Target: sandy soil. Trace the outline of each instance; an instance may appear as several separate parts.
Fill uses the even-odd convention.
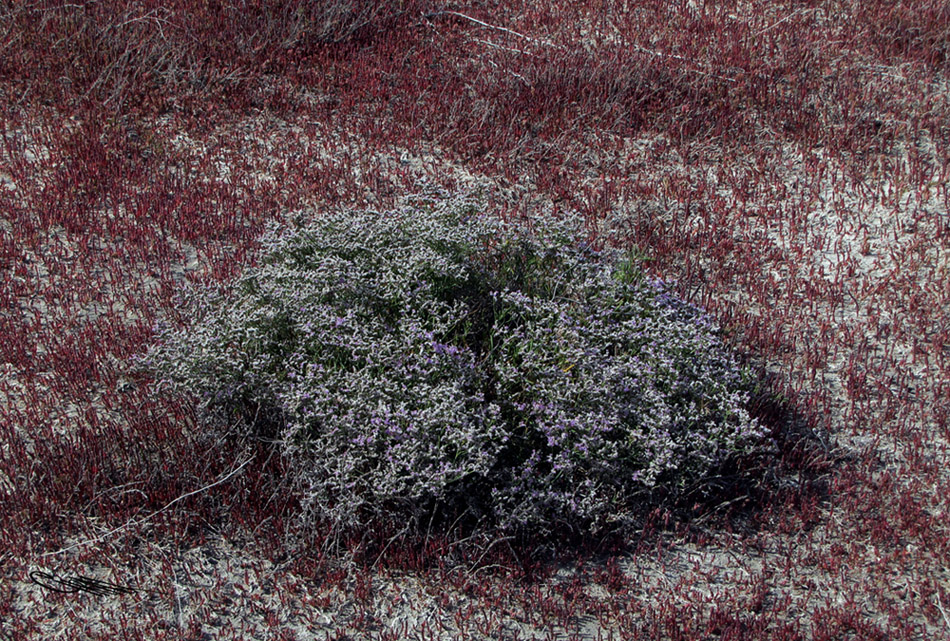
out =
[[[147,624],[157,638],[294,638],[280,634],[290,630],[300,638],[374,638],[459,639],[462,617],[490,620],[484,604],[464,591],[433,582],[430,576],[379,572],[363,585],[352,579],[344,588],[327,587],[293,572],[290,560],[275,562],[274,550],[259,549],[253,535],[238,541],[211,534],[200,544],[150,538],[149,514],[126,526],[89,520],[89,537],[71,539],[63,550],[37,549],[19,563],[18,577],[6,586],[15,615],[38,622],[32,638],[58,639],[82,629],[86,638],[104,638],[120,632],[129,620]],[[620,559],[621,572],[636,579],[637,594],[629,597],[647,607],[657,593],[682,593],[682,607],[703,609],[729,598],[737,582],[762,581],[771,600],[790,599],[790,612],[812,613],[828,600],[854,599],[871,582],[888,580],[912,602],[912,575],[936,576],[950,589],[949,570],[907,567],[903,576],[882,577],[867,567],[845,567],[835,570],[848,576],[829,576],[818,559],[804,558],[838,516],[826,511],[815,531],[798,535],[813,542],[798,548],[795,535],[756,535],[746,542],[740,555],[727,543],[734,535],[715,533],[711,543],[701,546],[681,542],[652,554]],[[819,319],[833,315],[832,331],[841,345],[851,329],[863,327],[870,311],[860,293],[869,282],[885,288],[902,266],[901,257],[914,242],[934,234],[933,221],[948,214],[936,200],[918,201],[909,192],[901,209],[859,208],[855,195],[836,193],[830,179],[819,193],[806,221],[807,235],[772,226],[764,216],[738,229],[736,242],[754,242],[779,254],[790,252],[792,243],[808,242],[808,262],[775,265],[774,279],[788,279],[792,274],[831,282],[843,263],[853,268],[847,300],[834,310],[814,309],[812,334],[819,336]],[[830,360],[821,379],[805,383],[830,398],[829,445],[843,452],[877,448],[883,471],[901,468],[904,444],[884,438],[872,440],[848,422],[851,399],[842,375],[850,354],[843,348]],[[578,619],[573,630],[551,630],[515,603],[499,617],[504,623],[472,638],[622,638],[624,630],[612,629],[609,616],[597,616],[599,603],[608,613],[614,596],[602,584],[590,582],[583,588],[589,615]],[[530,184],[500,185],[441,159],[438,149],[419,155],[405,152],[377,160],[392,172],[379,178],[397,188],[403,182],[451,172],[462,186],[492,190],[499,199],[517,200],[532,197]],[[134,594],[56,594],[30,581],[25,572],[40,569],[75,574],[137,587]],[[29,287],[39,292],[59,261],[71,261],[78,250],[61,230],[52,229],[40,251],[27,251]],[[9,364],[1,364],[0,407],[21,407],[29,401],[22,375]],[[175,247],[174,275],[179,280],[210,269],[209,257],[199,248],[187,244]],[[873,349],[901,354],[916,379],[940,375],[928,362],[910,359],[912,345],[890,343],[888,337],[868,337]],[[680,225],[700,224],[687,218],[682,203],[658,200],[653,203],[640,203],[616,212],[616,225],[648,208],[668,216],[683,216]],[[99,389],[85,402],[62,406],[53,428],[58,431],[75,424],[89,407],[106,414]],[[146,296],[160,287],[147,265],[128,265],[137,292]],[[555,594],[581,570],[565,565],[537,589]],[[924,250],[925,260],[950,274],[950,253],[936,242]],[[76,326],[94,321],[109,310],[104,302],[71,311]],[[774,169],[792,186],[805,170],[790,152],[787,163]],[[51,315],[40,296],[4,313]],[[933,639],[950,632],[950,622],[919,621]],[[946,474],[947,444],[936,437],[928,444]],[[248,133],[283,127],[278,122],[243,122]],[[35,373],[35,390],[53,392],[49,374]],[[670,157],[670,174],[701,171]],[[719,293],[737,307],[744,304],[741,290]],[[131,385],[122,363],[116,363],[118,386]],[[263,158],[273,142],[253,133]],[[0,174],[0,189],[18,189],[9,174]],[[141,310],[122,309],[127,322],[134,323]],[[867,603],[870,616],[883,615],[879,604]],[[137,556],[127,563],[124,550],[132,544]],[[88,275],[109,284],[109,274],[95,272]],[[589,159],[591,180],[595,180],[597,159]],[[652,144],[650,140],[630,141],[631,146]],[[767,317],[770,309],[757,309],[752,313]],[[197,144],[182,137],[172,144]],[[274,180],[264,170],[258,180]],[[919,427],[938,435],[934,425]],[[882,181],[884,190],[900,188]]]

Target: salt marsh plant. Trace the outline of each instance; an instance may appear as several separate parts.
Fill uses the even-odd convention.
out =
[[[722,344],[713,322],[697,308],[672,296],[661,283],[639,277],[634,261],[618,251],[587,248],[582,223],[545,216],[533,221],[533,229],[486,215],[474,199],[445,196],[413,199],[391,212],[357,211],[315,220],[283,232],[273,226],[264,239],[261,263],[240,276],[225,290],[192,290],[185,297],[194,320],[185,327],[165,326],[146,360],[163,378],[200,399],[206,417],[239,422],[245,430],[277,440],[293,466],[308,515],[346,528],[394,513],[424,524],[436,514],[470,514],[505,530],[531,527],[543,531],[559,524],[592,529],[627,520],[638,496],[662,484],[674,490],[696,481],[726,458],[761,445],[764,432],[746,410],[751,379]]]
[[[227,640],[305,632],[306,636],[502,638],[535,626],[525,637],[597,635],[635,639],[686,638],[750,639],[943,638],[948,631],[950,374],[948,265],[950,146],[946,2],[937,0],[799,2],[385,2],[46,0],[0,3],[0,504],[1,620],[14,638],[154,637],[178,611],[177,634],[201,636],[210,607],[225,625],[208,633]],[[736,487],[731,465],[698,477],[708,502],[690,484],[679,491],[670,471],[651,486],[629,482],[601,523],[644,504],[662,508],[612,550],[605,566],[575,556],[539,570],[520,546],[475,547],[470,572],[443,560],[464,547],[390,539],[391,528],[372,528],[387,557],[372,568],[328,573],[316,553],[289,564],[283,540],[303,532],[286,517],[308,490],[275,494],[302,454],[275,455],[290,420],[278,402],[205,402],[228,423],[196,426],[194,397],[153,393],[124,363],[153,339],[152,322],[181,310],[170,298],[182,279],[229,283],[256,250],[265,223],[284,212],[318,208],[334,216],[342,203],[386,211],[420,179],[454,190],[474,176],[485,182],[499,209],[527,219],[546,206],[581,212],[592,227],[618,229],[610,242],[639,249],[674,292],[714,315],[734,344],[761,364],[765,389],[788,402],[752,401],[752,411],[776,438],[775,466],[752,486]],[[108,603],[52,593],[39,600],[28,575],[37,563],[102,577],[103,563],[126,568],[163,598]],[[427,505],[488,514],[503,464],[517,462],[519,435],[475,493],[474,472]],[[192,554],[209,546],[225,558],[213,576],[193,574]],[[491,402],[511,412],[534,399],[505,399],[498,371]],[[219,438],[233,424],[261,437],[258,443]],[[592,376],[566,356],[551,376]],[[178,589],[185,567],[193,580],[185,609]],[[426,501],[405,499],[391,508],[424,513]],[[250,564],[250,573],[230,591],[235,563]],[[541,435],[537,469],[555,465]],[[63,607],[84,624],[61,629]],[[94,535],[96,546],[53,552]],[[682,498],[667,520],[665,492]],[[248,541],[237,557],[222,541]],[[642,281],[635,260],[627,261],[632,282]],[[798,438],[811,431],[822,436],[814,447]],[[420,580],[430,588],[424,598],[411,598]],[[603,552],[604,537],[584,537]]]

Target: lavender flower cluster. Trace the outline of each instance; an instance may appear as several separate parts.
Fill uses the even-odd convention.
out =
[[[420,520],[439,506],[465,506],[504,530],[531,528],[543,531],[558,522],[593,528],[628,518],[636,496],[661,484],[680,487],[701,477],[727,456],[759,447],[765,434],[746,409],[751,379],[724,347],[714,323],[700,310],[672,296],[661,283],[637,277],[636,263],[620,251],[587,249],[583,223],[546,216],[534,219],[532,229],[483,214],[478,202],[464,195],[413,198],[392,212],[341,212],[283,231],[273,226],[264,237],[262,261],[237,279],[226,292],[191,291],[184,298],[194,318],[187,327],[165,327],[143,361],[165,381],[201,399],[204,411],[242,417],[246,429],[260,429],[266,420],[293,467],[307,517],[348,529],[384,515],[400,514]]]

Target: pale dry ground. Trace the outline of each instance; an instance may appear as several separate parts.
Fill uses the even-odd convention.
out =
[[[459,620],[469,615],[487,627],[477,638],[547,638],[552,631],[513,601],[508,611],[488,613],[478,599],[423,576],[376,573],[370,587],[351,582],[341,591],[292,574],[271,550],[259,549],[251,532],[243,541],[212,537],[194,548],[175,540],[153,541],[147,521],[113,532],[121,524],[92,522],[89,531],[97,540],[72,539],[67,550],[36,549],[21,565],[13,586],[18,615],[43,621],[35,638],[57,639],[78,628],[103,636],[132,620],[171,638],[279,638],[280,630],[292,630],[301,639],[322,639],[346,630],[352,638],[377,638],[389,630],[398,638],[459,638]],[[884,335],[854,336],[865,328],[874,301],[887,300],[890,284],[897,278],[916,278],[906,267],[920,258],[950,282],[950,251],[934,239],[938,217],[948,215],[935,188],[927,201],[908,191],[897,208],[868,204],[862,195],[840,191],[829,176],[818,185],[796,154],[789,151],[784,162],[771,168],[791,190],[811,199],[806,222],[797,227],[771,224],[767,215],[735,222],[734,236],[737,243],[752,243],[775,256],[771,273],[756,275],[779,284],[793,275],[833,284],[842,264],[851,269],[841,303],[820,302],[786,331],[803,340],[792,346],[801,365],[809,358],[806,341],[821,340],[837,345],[818,379],[797,381],[807,389],[826,395],[829,420],[828,445],[844,453],[875,449],[881,474],[906,469],[905,444],[888,437],[876,438],[849,419],[852,399],[843,376],[859,337],[867,340],[873,353],[900,354],[913,380],[930,381],[942,375],[935,362],[912,358],[913,346]],[[916,587],[930,580],[950,590],[950,569],[928,562],[927,551],[909,550],[904,559],[890,559],[861,540],[841,540],[849,525],[827,504],[815,528],[793,534],[760,533],[744,537],[710,531],[711,541],[701,546],[669,539],[661,551],[620,560],[619,567],[638,588],[625,600],[645,607],[672,594],[683,611],[706,611],[760,581],[767,602],[790,601],[785,611],[809,621],[828,603],[855,600],[868,620],[885,620],[885,605],[869,597],[882,582],[894,601],[903,602],[926,639],[950,636],[950,621],[938,603],[940,616],[925,619],[920,613],[936,604],[924,603]],[[460,186],[486,191],[501,202],[549,206],[527,179],[513,184],[494,181],[447,160],[437,147],[420,154],[406,152],[383,155],[367,147],[347,149],[368,171],[358,177],[369,191],[398,193],[429,176],[454,176]],[[211,135],[208,140],[230,141],[215,164],[221,177],[228,175],[235,152],[255,165],[257,179],[266,184],[275,181],[268,159],[286,134],[313,135],[280,120],[259,115]],[[88,594],[62,595],[49,592],[27,580],[26,570],[44,568],[140,587],[138,594],[100,597]],[[616,226],[645,215],[687,227],[703,225],[694,209],[690,218],[684,203],[660,193],[651,202],[622,202],[614,213]],[[595,188],[605,167],[621,166],[631,173],[644,170],[634,159],[658,143],[656,138],[627,139],[619,152],[577,158],[578,170]],[[68,261],[75,252],[63,234],[51,230],[47,244],[32,256],[31,276],[38,291],[58,261]],[[553,631],[561,638],[623,638],[626,631],[593,615],[579,618],[571,629]],[[209,270],[213,257],[199,247],[175,244],[177,280]],[[691,165],[671,152],[653,172],[667,172],[671,180],[715,176],[716,164]],[[938,425],[920,423],[928,453],[945,475],[950,469],[947,447]],[[0,404],[12,406],[26,402],[17,372],[6,363],[0,371]],[[767,320],[776,313],[773,305],[751,305],[739,285],[734,291],[703,292]],[[158,287],[148,265],[127,265],[137,284],[135,292],[145,301]],[[608,588],[592,582],[585,587],[587,612],[615,603]],[[336,142],[314,135],[309,163],[332,162]],[[578,574],[578,568],[562,567],[539,589],[553,594]],[[86,406],[63,404],[56,430],[77,425]],[[824,563],[823,552],[848,547],[854,562],[840,567]],[[49,314],[42,299],[22,301],[19,313]],[[108,311],[94,305],[75,312],[77,326]],[[128,541],[135,542],[139,557],[127,563],[114,560]],[[793,381],[802,369],[775,364],[774,373]],[[169,135],[169,144],[191,149],[199,144],[183,135]],[[880,175],[878,188],[889,194],[903,187]],[[0,172],[0,189],[17,190],[10,176]],[[28,146],[40,162],[44,155],[41,143]],[[489,615],[500,615],[501,627],[489,626]],[[141,309],[122,310],[132,322]],[[914,394],[905,382],[894,393]],[[109,282],[108,272],[89,276]],[[98,413],[107,411],[95,400],[91,404]],[[724,185],[718,196],[733,197]],[[831,317],[831,330],[819,327]],[[921,277],[921,288],[934,285]],[[759,203],[765,213],[773,203]]]
[[[236,542],[213,537],[198,547],[182,546],[179,541],[150,541],[148,522],[110,533],[119,524],[91,524],[90,531],[102,539],[88,543],[74,538],[66,551],[35,549],[23,569],[51,569],[137,586],[139,594],[99,597],[88,594],[57,595],[29,582],[23,572],[13,584],[18,614],[43,621],[37,638],[58,639],[77,627],[104,635],[124,621],[139,621],[184,638],[279,638],[278,630],[293,630],[299,639],[322,638],[348,628],[352,638],[373,638],[388,629],[402,638],[421,638],[431,630],[441,631],[434,638],[457,639],[457,621],[471,611],[474,621],[489,617],[477,600],[420,576],[375,574],[370,589],[352,584],[346,590],[328,589],[273,562],[273,551],[256,549],[253,535]],[[838,568],[832,576],[815,553],[823,547],[850,543],[835,540],[837,514],[827,510],[814,530],[793,535],[755,534],[740,553],[731,534],[711,531],[712,541],[704,546],[672,542],[660,552],[620,561],[622,572],[637,579],[638,593],[631,598],[647,606],[662,595],[677,594],[682,608],[708,609],[750,581],[761,580],[768,600],[791,599],[789,612],[812,613],[829,600],[862,599],[873,582],[888,581],[896,599],[904,599],[918,618],[921,608],[913,587],[920,578],[932,577],[950,589],[948,568],[883,563],[876,549],[865,549],[859,557],[868,562]],[[828,280],[839,262],[850,260],[855,270],[849,281],[856,294],[836,309],[831,338],[843,347],[825,369],[823,378],[806,384],[825,390],[831,401],[831,446],[847,450],[873,446],[859,426],[848,425],[850,400],[840,374],[848,358],[847,331],[860,326],[867,308],[857,293],[864,282],[879,283],[882,292],[901,263],[901,252],[932,233],[931,221],[948,214],[936,201],[917,203],[908,192],[905,206],[895,211],[872,207],[861,210],[856,196],[834,192],[830,182],[821,188],[804,229],[776,229],[763,217],[737,228],[737,242],[771,243],[780,255],[796,243],[806,243],[810,263],[776,264],[772,279],[788,278],[791,271]],[[419,157],[408,153],[376,159],[393,173],[375,177],[399,190],[403,183],[452,172],[461,186],[491,191],[499,200],[531,198],[531,185],[500,185],[441,159],[437,148]],[[273,180],[266,168],[269,145],[279,144],[282,122],[258,118],[241,124],[246,133],[243,151],[261,165],[259,180]],[[504,625],[487,630],[481,638],[548,638],[545,626],[515,604],[501,616]],[[32,279],[45,279],[57,260],[67,260],[75,250],[54,230],[44,251],[33,256]],[[592,616],[578,619],[575,629],[556,631],[564,638],[622,638],[623,630],[613,630]],[[683,216],[683,204],[658,198],[654,203],[631,203],[615,213],[619,222],[648,210],[659,216]],[[180,258],[173,270],[181,278],[209,269],[209,260],[198,247],[174,247]],[[5,365],[0,403],[10,406],[23,402],[18,373]],[[902,443],[875,440],[884,470],[901,468]],[[790,154],[787,163],[776,169],[788,184],[812,185],[800,163]],[[935,425],[924,425],[932,455],[947,472],[947,449]],[[944,275],[950,267],[946,248],[934,243],[925,256]],[[950,620],[918,620],[930,639],[950,633]],[[138,558],[126,565],[111,560],[129,537],[137,544]],[[145,295],[157,286],[146,265],[130,265]],[[610,603],[609,590],[592,582],[585,589],[589,603]],[[556,591],[558,582],[568,582],[578,569],[564,566],[541,590]],[[667,171],[676,176],[715,168],[687,168],[678,158],[670,157]],[[875,349],[910,350],[908,345],[889,345],[886,337],[868,337]],[[63,426],[74,424],[84,407],[62,407]],[[921,362],[907,365],[920,379],[940,375]],[[76,324],[106,311],[92,307],[76,311]],[[38,302],[22,301],[21,313],[48,313]],[[878,602],[863,603],[867,617],[885,616]],[[324,141],[313,140],[314,163],[328,154]],[[589,159],[591,181],[596,180],[598,163],[624,159]],[[715,293],[744,306],[741,291]],[[652,140],[629,141],[629,149],[652,144]],[[17,189],[7,176],[1,188]],[[195,144],[181,136],[171,144]],[[897,189],[881,176],[883,189]],[[224,157],[218,171],[229,171]],[[770,308],[750,311],[767,316]],[[93,400],[95,411],[107,411]],[[221,131],[222,141],[234,134]],[[684,218],[679,224],[700,224]],[[918,552],[911,559],[927,558]]]

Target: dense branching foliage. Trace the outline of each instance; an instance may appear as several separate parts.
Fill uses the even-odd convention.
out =
[[[247,429],[271,431],[295,463],[310,511],[345,527],[392,511],[429,519],[434,508],[466,509],[507,529],[528,526],[543,530],[558,522],[586,526],[624,520],[636,495],[661,484],[676,488],[696,480],[725,457],[760,444],[762,431],[746,410],[750,380],[718,339],[716,326],[704,313],[667,292],[663,284],[636,277],[636,264],[619,252],[587,248],[582,223],[541,216],[532,230],[482,214],[475,200],[459,196],[440,200],[417,199],[392,212],[346,212],[266,237],[261,266],[246,271],[227,291],[210,298],[193,291],[194,323],[182,328],[166,327],[148,361],[178,386],[203,398],[206,409],[243,418]]]

